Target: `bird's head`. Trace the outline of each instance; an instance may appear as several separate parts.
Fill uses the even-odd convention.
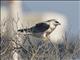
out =
[[[51,19],[47,21],[48,23],[55,26],[55,27],[59,25],[60,25],[62,24],[57,21],[58,20],[53,19]]]

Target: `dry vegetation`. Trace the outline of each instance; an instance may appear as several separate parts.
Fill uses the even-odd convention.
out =
[[[1,31],[0,35],[1,35],[0,39],[1,37],[0,42],[1,42],[0,45],[1,50],[0,48],[0,54],[1,60],[13,60],[14,58],[13,56],[15,52],[19,55],[18,58],[18,60],[80,60],[80,42],[79,35],[74,39],[76,40],[71,41],[69,40],[68,36],[69,35],[65,33],[65,36],[63,37],[64,39],[64,43],[60,44],[53,44],[49,41],[45,42],[43,40],[36,38],[32,37],[34,36],[26,35],[19,33],[16,31],[18,28],[15,30],[13,27],[13,23],[15,23],[16,27],[18,26],[17,25],[18,21],[16,21],[12,18],[8,18],[7,20],[6,17],[4,23],[1,24]],[[72,37],[71,39],[73,39]]]

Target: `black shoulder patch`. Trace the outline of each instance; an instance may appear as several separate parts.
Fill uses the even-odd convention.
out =
[[[49,27],[49,25],[45,23],[39,23],[37,24],[33,27],[31,28],[34,33],[38,33],[46,31]]]

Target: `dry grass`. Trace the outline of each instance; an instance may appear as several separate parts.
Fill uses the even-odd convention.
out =
[[[80,38],[79,40],[78,35],[75,39],[75,40],[70,41],[67,34],[65,32],[65,36],[63,37],[64,39],[64,43],[60,44],[53,44],[49,41],[45,42],[43,40],[32,37],[34,36],[26,35],[19,33],[16,31],[18,29],[17,25],[18,21],[16,21],[12,18],[7,18],[9,19],[6,19],[4,23],[1,24],[2,28],[1,26],[1,31],[0,35],[1,35],[0,39],[1,37],[0,42],[1,42],[0,45],[1,46],[0,53],[1,53],[0,56],[2,60],[13,60],[14,57],[13,56],[15,52],[19,55],[18,60],[80,60]],[[16,30],[13,28],[13,24],[14,22],[17,28]],[[72,37],[71,39],[73,39]]]

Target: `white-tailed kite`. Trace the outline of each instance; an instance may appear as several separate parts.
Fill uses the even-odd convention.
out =
[[[27,34],[27,32],[32,33],[30,34],[36,37],[37,37],[41,38],[39,37],[46,39],[48,39],[48,37],[54,30],[59,24],[60,26],[60,23],[54,19],[50,19],[50,20],[39,23],[38,23],[34,26],[30,28],[21,29],[17,30],[20,32],[24,32],[24,30]]]

